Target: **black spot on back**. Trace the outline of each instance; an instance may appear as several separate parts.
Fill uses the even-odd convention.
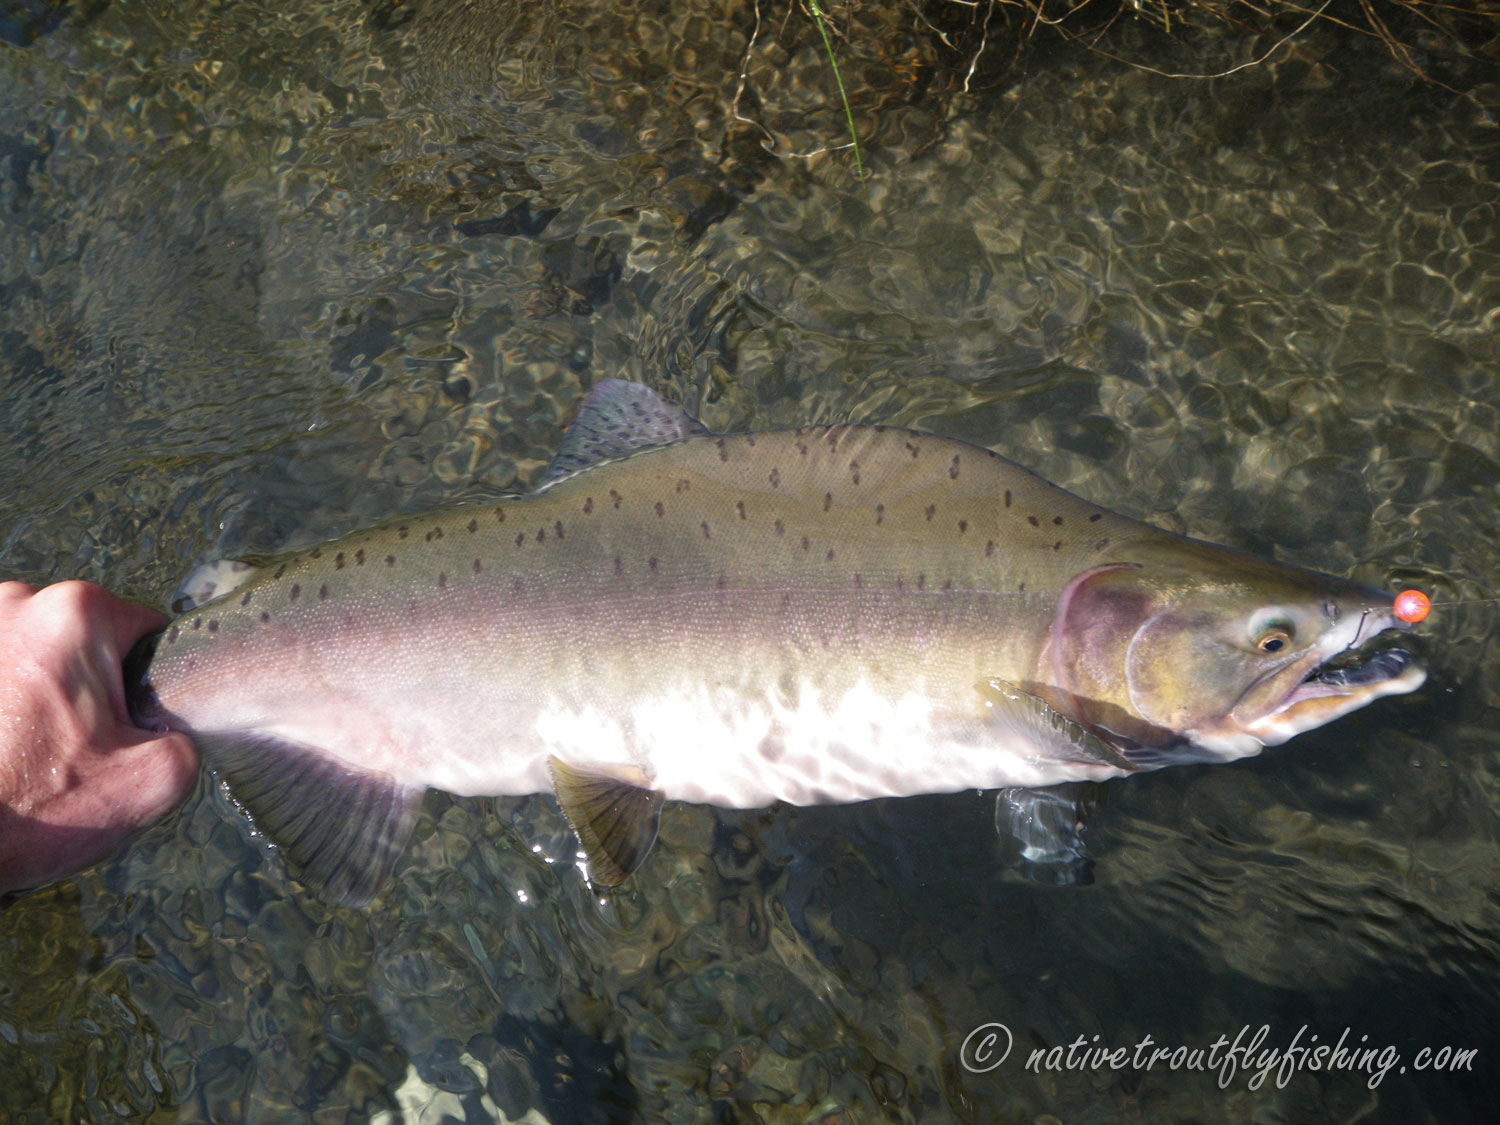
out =
[[[289,600],[294,602],[300,597],[301,589],[299,584],[293,584],[289,592]]]

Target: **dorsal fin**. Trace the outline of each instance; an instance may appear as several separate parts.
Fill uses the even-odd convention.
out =
[[[582,402],[578,416],[567,431],[559,449],[538,482],[540,489],[591,465],[641,450],[671,443],[693,435],[707,433],[707,429],[680,406],[667,402],[645,385],[613,379],[600,380]]]

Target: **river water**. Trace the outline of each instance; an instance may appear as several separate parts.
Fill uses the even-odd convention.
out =
[[[1264,62],[1214,80],[1166,76],[1257,59],[1276,38],[1201,32],[1191,54],[1140,24],[1116,27],[1108,56],[1053,44],[975,75],[904,7],[836,12],[866,180],[859,181],[827,62],[807,12],[734,3],[215,3],[13,4],[0,26],[0,573],[41,583],[80,576],[157,605],[200,560],[315,541],[393,513],[528,486],[592,380],[617,375],[652,384],[722,431],[844,420],[917,425],[993,447],[1097,502],[1170,528],[1393,589],[1416,584],[1440,599],[1496,597],[1500,579],[1500,77],[1495,66],[1414,32],[1425,83],[1376,43],[1317,24]],[[669,805],[651,862],[607,903],[589,894],[550,796],[490,802],[432,795],[392,890],[366,911],[332,909],[300,890],[207,774],[187,804],[119,855],[0,914],[0,1121],[1453,1121],[1487,1113],[1500,1046],[1500,695],[1494,605],[1440,606],[1424,629],[1430,683],[1244,763],[1168,770],[1094,791],[1088,884],[1045,886],[1004,862],[990,793],[750,813]],[[1343,1045],[1339,1064],[1254,1075],[1222,1048],[1212,1070],[1185,1053],[1144,1066],[1136,1045],[1206,1049],[1242,1035],[1261,1049]],[[1079,1044],[1131,1050],[1131,1066],[1065,1065]],[[970,1032],[986,1023],[1010,1055],[986,1071]]]

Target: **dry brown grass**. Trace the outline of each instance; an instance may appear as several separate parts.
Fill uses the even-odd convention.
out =
[[[1218,78],[1274,59],[1281,52],[1300,52],[1299,38],[1319,20],[1379,41],[1399,63],[1424,81],[1434,81],[1421,61],[1434,42],[1500,62],[1500,0],[1060,0],[907,0],[918,17],[955,49],[967,48],[970,79],[978,72],[986,51],[1012,51],[1017,57],[1036,37],[1051,34],[1150,71],[1180,78]],[[1229,65],[1176,72],[1162,71],[1116,53],[1111,45],[1111,34],[1122,21],[1139,21],[1174,39],[1213,29],[1243,32],[1257,41],[1254,55]]]

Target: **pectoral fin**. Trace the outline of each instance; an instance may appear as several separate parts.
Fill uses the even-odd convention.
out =
[[[548,763],[559,804],[580,843],[588,861],[590,880],[605,886],[617,886],[641,865],[657,837],[663,795],[615,772],[572,767],[552,756]]]
[[[995,823],[1004,856],[1012,862],[1017,873],[1027,881],[1050,885],[1076,885],[1092,883],[1092,865],[1082,838],[1086,818],[1083,798],[1078,793],[1080,786],[1065,785],[1043,790],[1012,788],[1000,790],[996,796]]]
[[[985,699],[991,704],[994,721],[1006,724],[1032,742],[1040,753],[1053,760],[1105,765],[1126,773],[1134,772],[1140,767],[1118,749],[1050,706],[1042,699],[1006,681],[995,679],[984,685]]]

